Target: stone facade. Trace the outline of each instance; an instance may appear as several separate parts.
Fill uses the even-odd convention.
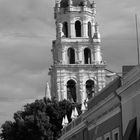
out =
[[[95,2],[91,3],[87,0],[63,0],[61,1],[57,1],[54,10],[54,15],[56,22],[56,39],[53,43],[52,48],[53,60],[53,64],[50,69],[49,73],[51,77],[51,93],[53,97],[55,96],[59,101],[65,99],[69,100],[73,102],[82,103],[87,99],[97,94],[97,92],[101,90],[105,85],[105,66],[104,62],[102,58],[101,47],[101,41],[98,24],[96,22],[96,9]]]

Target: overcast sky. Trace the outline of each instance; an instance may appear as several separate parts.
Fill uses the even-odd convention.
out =
[[[54,0],[0,0],[0,125],[6,120],[11,120],[13,116],[13,113],[22,108],[25,103],[30,102],[37,98],[41,98],[44,94],[45,83],[49,80],[48,69],[52,62],[51,49],[52,42],[55,38],[55,22],[53,18],[53,14]],[[113,70],[120,73],[122,64],[128,65],[137,64],[136,42],[135,27],[134,13],[138,13],[138,25],[140,31],[140,0],[96,0],[97,6],[97,20],[100,26],[100,30],[102,38],[102,42],[103,56],[105,61],[107,62],[108,68]]]

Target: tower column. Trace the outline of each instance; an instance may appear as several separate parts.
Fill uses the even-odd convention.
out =
[[[61,84],[61,91],[63,101],[65,98],[67,101],[67,94],[66,87],[64,81],[64,75],[62,75],[61,78],[62,79]]]
[[[94,36],[95,30],[95,24],[92,24],[92,28],[91,26],[92,30],[92,38]]]
[[[77,53],[78,51],[78,60],[80,64],[82,63],[83,65],[83,54],[82,49],[83,48],[79,47]]]
[[[97,64],[101,64],[102,61],[101,50],[99,45],[95,46],[95,61]]]
[[[70,24],[70,34],[71,38],[74,38],[75,36],[75,25],[74,21],[71,21]]]
[[[64,99],[68,100],[66,99],[68,99],[67,96],[67,83],[66,85],[65,83],[63,92],[64,94]]]
[[[94,64],[95,60],[95,56],[94,51],[95,50],[91,49],[91,63]]]
[[[88,37],[88,29],[87,22],[85,21],[83,21],[83,37],[86,38]]]
[[[58,28],[57,26],[58,30],[57,28],[58,33],[56,34],[58,34],[58,38],[61,38],[63,35],[62,29],[63,27],[62,23],[58,23]]]
[[[57,95],[58,101],[61,101],[62,100],[61,95],[61,91],[60,93],[61,90],[60,85],[61,87],[60,82],[61,81],[57,80]]]
[[[80,97],[80,103],[84,103],[84,102],[86,99],[87,98],[85,84],[85,78],[84,80],[85,74],[84,76],[83,71],[79,71],[79,84],[80,94],[81,92]]]
[[[66,49],[64,47],[62,50],[62,64],[66,64],[67,60],[66,55]]]
[[[83,86],[83,96],[82,103],[84,103],[87,98],[86,87],[85,83]]]

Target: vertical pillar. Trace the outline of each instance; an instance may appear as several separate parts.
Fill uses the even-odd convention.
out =
[[[71,38],[74,38],[75,36],[75,25],[74,21],[70,21],[70,34]]]
[[[86,87],[85,82],[83,85],[83,94],[82,103],[84,103],[87,98]]]
[[[80,47],[78,47],[78,61],[83,64],[84,63],[83,60],[83,55],[82,48]]]
[[[98,44],[95,48],[95,61],[97,64],[101,64],[102,61],[101,50],[99,45]]]
[[[94,36],[95,30],[95,25],[94,24],[91,25],[92,27],[91,26],[92,30],[92,38]]]
[[[94,51],[95,50],[91,49],[91,64],[94,64],[95,60],[94,55]]]
[[[65,87],[66,87],[64,81],[64,76],[65,75],[61,74],[61,89],[62,99],[60,100],[62,100],[66,99],[67,101],[67,93]]]
[[[60,84],[60,80],[58,78],[57,83],[57,91],[58,97],[58,101],[61,101],[61,89]]]
[[[62,23],[58,23],[58,37],[59,39],[64,35],[62,30],[63,26]]]
[[[83,30],[82,34],[83,32],[83,37],[86,38],[88,37],[88,29],[87,22],[85,21],[83,21]]]
[[[86,99],[87,98],[85,86],[85,81],[83,73],[83,71],[79,71],[79,87],[80,91],[79,91],[81,99],[80,98],[80,103],[84,103],[84,102]]]
[[[64,84],[64,88],[63,91],[64,95],[64,99],[68,100],[66,99],[68,99],[67,96],[67,86],[68,85]]]
[[[64,47],[62,50],[62,64],[66,64],[67,61],[66,56],[66,49]]]

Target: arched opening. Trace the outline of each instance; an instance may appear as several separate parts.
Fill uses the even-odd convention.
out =
[[[80,21],[76,21],[75,24],[76,37],[81,37],[81,22]]]
[[[86,91],[88,99],[92,98],[92,97],[94,94],[95,93],[94,82],[93,80],[88,80],[86,83]]]
[[[65,22],[63,24],[63,29],[62,30],[64,34],[64,35],[67,39],[68,35],[68,24],[69,23]]]
[[[77,99],[76,94],[76,82],[73,80],[69,80],[67,83],[67,96],[68,100],[72,102],[76,102]]]
[[[92,32],[91,29],[92,31],[91,26],[91,22],[88,22],[88,36],[91,37],[92,37]]]
[[[84,51],[84,60],[85,64],[91,64],[91,50],[89,48],[85,48]]]
[[[69,48],[68,51],[68,60],[69,64],[75,64],[75,50],[73,48]]]

